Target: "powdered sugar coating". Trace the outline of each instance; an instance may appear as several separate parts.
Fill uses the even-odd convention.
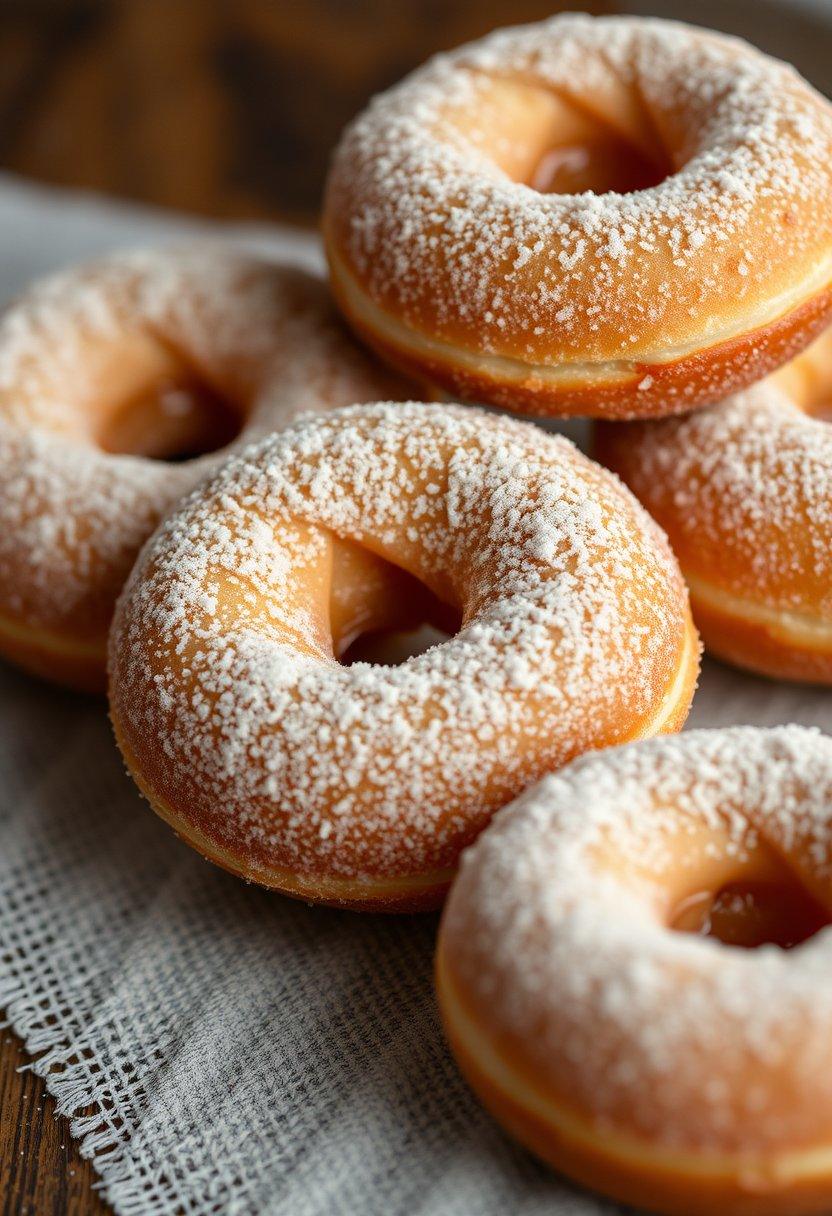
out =
[[[666,874],[709,865],[726,880],[760,849],[832,909],[832,739],[797,726],[764,730],[744,727],[657,739],[583,758],[538,784],[503,811],[462,860],[460,875],[445,909],[441,950],[489,1039],[509,1035],[527,1077],[608,1132],[616,1130],[673,1148],[748,1152],[750,1168],[767,1149],[825,1142],[832,1126],[832,933],[826,929],[790,952],[773,947],[742,950],[664,927],[661,896]]]
[[[303,422],[232,459],[161,526],[132,574],[116,614],[110,648],[112,714],[123,750],[150,799],[187,834],[189,824],[233,857],[234,868],[254,875],[279,866],[301,875],[357,878],[422,874],[454,865],[460,850],[523,785],[583,750],[647,730],[679,670],[689,621],[684,589],[664,537],[618,481],[582,456],[567,440],[474,409],[417,404],[356,407]],[[341,590],[332,564],[346,544],[379,556],[382,581],[403,568],[463,617],[459,634],[396,668],[336,662],[329,615]]]
[[[116,387],[128,360],[170,350],[216,392],[232,401],[246,419],[236,447],[286,424],[302,413],[396,393],[395,380],[371,364],[340,329],[322,284],[305,273],[272,264],[220,245],[205,242],[180,249],[123,253],[55,275],[36,285],[5,311],[0,326],[0,614],[31,626],[102,641],[116,597],[141,545],[167,510],[218,462],[217,453],[177,465],[101,451],[94,430],[106,408],[110,377]]]
[[[622,476],[670,535],[686,573],[757,604],[819,622],[832,623],[832,432],[826,423],[805,413],[770,379],[711,408],[683,418],[604,429],[599,436],[599,452]]]
[[[435,59],[377,100],[348,129],[336,154],[329,186],[329,244],[374,303],[415,331],[480,354],[503,356],[549,367],[610,361],[623,370],[693,347],[697,350],[758,325],[774,299],[781,313],[828,284],[832,241],[832,110],[788,67],[738,41],[672,22],[565,14],[536,25],[507,29]],[[670,167],[657,187],[625,194],[540,194],[501,169],[501,139],[522,146],[524,132],[493,134],[494,86],[523,85],[556,96],[567,110],[615,133]],[[695,378],[666,391],[708,399]],[[732,366],[729,374],[741,380],[744,369]],[[639,392],[650,395],[641,374]]]

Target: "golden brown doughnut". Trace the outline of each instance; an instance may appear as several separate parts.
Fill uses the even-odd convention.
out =
[[[766,730],[744,727],[653,740],[583,758],[532,788],[502,812],[465,855],[444,911],[436,960],[440,1007],[453,1050],[472,1086],[507,1129],[540,1156],[576,1180],[637,1208],[683,1216],[801,1216],[832,1211],[832,747],[829,737],[796,726]]]
[[[832,306],[832,108],[790,68],[733,39],[670,21],[568,14],[539,24],[504,30],[434,60],[375,101],[346,131],[334,159],[326,194],[324,228],[334,292],[355,330],[391,361],[457,395],[530,414],[644,417],[680,412],[720,399],[759,378],[799,351],[820,330]]]
[[[684,418],[637,424],[601,424],[596,431],[596,452],[601,461],[618,472],[667,532],[689,585],[694,614],[707,649],[730,662],[770,676],[832,684],[832,432],[824,418],[832,393],[832,331],[828,331],[795,360],[770,378],[714,407]]]
[[[219,246],[204,244],[178,250],[116,255],[45,279],[9,307],[0,319],[0,653],[33,672],[84,690],[104,689],[106,637],[114,602],[140,547],[165,512],[219,460],[215,449],[237,446],[287,424],[302,412],[403,393],[397,381],[370,362],[339,327],[323,284],[305,273]]]
[[[303,421],[229,461],[162,524],[134,568],[116,612],[110,642],[110,702],[116,735],[130,771],[155,810],[204,855],[250,880],[311,900],[391,911],[437,906],[451,880],[460,850],[530,781],[590,748],[679,728],[686,715],[698,669],[698,645],[679,572],[661,532],[619,482],[564,440],[519,422],[467,408],[412,403],[355,407]],[[357,636],[427,620],[442,620],[457,635],[396,667],[338,662]]]

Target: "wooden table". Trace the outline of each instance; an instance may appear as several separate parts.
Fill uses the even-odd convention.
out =
[[[329,152],[345,122],[373,92],[390,84],[430,53],[505,23],[534,19],[571,4],[539,0],[278,0],[0,0],[0,167],[50,183],[84,187],[151,203],[222,217],[292,220],[314,225]],[[54,1122],[42,1081],[16,1070],[26,1061],[17,1040],[0,1031],[0,1216],[95,1216],[108,1210],[92,1192],[93,1170],[77,1156],[64,1122]],[[821,86],[829,84],[829,40],[796,12],[786,23],[759,11],[751,34],[763,45],[793,59]],[[731,28],[731,0],[700,0],[687,6],[696,20]],[[597,11],[621,6],[584,0],[579,6]]]
[[[110,1210],[92,1190],[94,1172],[90,1163],[82,1160],[70,1138],[66,1121],[53,1118],[54,1103],[45,1093],[44,1083],[30,1072],[18,1072],[27,1059],[19,1042],[7,1032],[0,1032],[0,1216],[102,1216]]]

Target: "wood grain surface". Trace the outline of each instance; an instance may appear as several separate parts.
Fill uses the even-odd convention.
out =
[[[600,11],[619,6],[604,2],[559,3],[555,0],[0,0],[0,167],[46,182],[84,188],[218,217],[284,219],[314,225],[328,156],[341,128],[373,92],[387,86],[434,51],[479,35],[497,25],[534,19],[568,6]],[[16,1039],[0,1030],[0,1216],[98,1216],[108,1210],[92,1191],[93,1170],[79,1158],[63,1121],[55,1121],[41,1081],[17,1070],[26,1060]],[[775,20],[760,7],[751,33],[761,44],[795,60],[822,87],[830,84],[829,38],[811,33],[805,15]],[[697,0],[684,15],[728,29],[735,9],[725,0]]]
[[[27,1061],[20,1043],[7,1032],[0,1031],[0,1216],[99,1216],[110,1211],[93,1191],[94,1173],[89,1162],[81,1160],[70,1138],[66,1121],[54,1119],[54,1102],[46,1095],[43,1082],[29,1071],[19,1072]]]

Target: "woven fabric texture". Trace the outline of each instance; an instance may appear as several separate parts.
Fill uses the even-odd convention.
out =
[[[0,666],[0,1009],[20,1036],[102,1179],[103,1194],[121,1216],[227,1213],[231,1216],[397,1216],[597,1216],[619,1210],[568,1186],[511,1143],[468,1093],[442,1040],[431,986],[436,917],[376,918],[309,907],[248,887],[199,859],[150,813],[123,770],[101,702],[56,690]],[[184,231],[182,222],[45,194],[0,182],[0,296],[7,298],[33,274],[117,244],[147,242]],[[699,726],[740,722],[825,724],[829,695],[744,677],[707,664],[690,723]],[[235,235],[314,264],[319,254],[309,240],[250,230]]]

